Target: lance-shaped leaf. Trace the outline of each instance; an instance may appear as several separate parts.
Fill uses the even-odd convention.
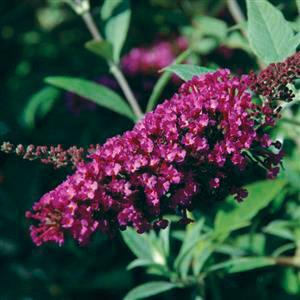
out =
[[[267,257],[244,257],[240,258],[237,258],[231,259],[219,264],[217,264],[211,267],[206,271],[211,272],[216,271],[222,269],[223,269],[228,273],[236,273],[250,271],[256,269],[265,267],[275,265],[276,262],[275,259]]]
[[[176,285],[170,282],[164,281],[152,281],[154,282],[150,282],[140,285],[133,289],[125,296],[124,300],[135,300],[142,299],[162,293],[175,288],[177,286]]]
[[[203,218],[196,223],[193,223],[187,226],[187,230],[183,243],[181,247],[178,255],[174,263],[174,268],[180,273],[183,278],[187,275],[190,263],[193,257],[193,250],[199,242],[201,240],[205,238],[205,235],[201,234],[204,224],[204,218]]]
[[[94,40],[87,42],[85,45],[86,49],[87,49],[97,55],[107,60],[112,60],[113,58],[113,48],[111,43],[107,41],[103,40],[99,41],[95,40]]]
[[[204,67],[201,67],[196,65],[186,64],[174,64],[165,68],[164,71],[168,71],[174,73],[179,76],[179,77],[185,81],[191,80],[193,77],[198,75],[203,74],[210,72],[215,72],[213,71],[215,70]]]
[[[275,180],[268,180],[255,183],[251,184],[246,187],[249,193],[249,195],[242,203],[238,203],[233,197],[229,197],[220,207],[216,216],[215,221],[215,233],[226,233],[244,226],[248,222],[262,209],[268,205],[275,197],[282,190],[286,183],[287,182],[281,179]]]
[[[145,260],[154,262],[153,261],[152,248],[153,248],[149,239],[147,235],[145,234],[138,234],[135,230],[131,228],[127,228],[126,230],[121,232],[123,239],[126,244],[135,255],[139,258]]]
[[[270,223],[265,227],[263,229],[264,232],[270,234],[286,239],[294,241],[295,239],[295,237],[293,233],[294,226],[293,221],[281,220],[276,220]]]
[[[105,37],[113,46],[113,57],[115,62],[118,62],[120,57],[121,51],[125,41],[127,34],[129,26],[131,12],[128,0],[106,0],[103,5],[101,11],[101,18],[104,22],[104,27]]]
[[[122,115],[125,116],[134,121],[135,117],[129,106],[127,104],[119,95],[110,89],[102,85],[83,79],[68,77],[56,76],[58,77],[49,77],[45,79],[47,83],[59,88],[72,92],[88,100]]]

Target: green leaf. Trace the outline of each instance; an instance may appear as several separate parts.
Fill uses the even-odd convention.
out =
[[[192,254],[193,254],[193,250],[199,242],[199,241],[205,237],[205,236],[200,234],[203,228],[204,222],[204,218],[203,218],[196,223],[193,223],[187,226],[187,229],[183,243],[181,247],[178,255],[175,260],[174,264],[174,268],[178,270],[183,278],[187,275],[187,274],[190,263],[193,257]]]
[[[159,265],[166,265],[166,257],[163,243],[159,236],[158,237],[154,230],[149,231],[151,232],[145,233],[145,236],[149,242],[151,249],[151,254],[155,263]]]
[[[234,246],[224,243],[222,244],[220,244],[215,250],[216,253],[221,253],[221,254],[230,256],[234,257],[238,256],[242,256],[246,255],[247,251],[244,250],[239,248],[239,247]]]
[[[59,90],[55,88],[51,87],[46,87],[41,90],[33,95],[29,100],[24,109],[24,111],[22,117],[24,124],[27,128],[33,128],[35,124],[35,121],[37,117],[42,118],[50,111],[54,104],[60,94]]]
[[[113,111],[129,118],[134,121],[135,117],[133,113],[125,101],[118,94],[106,87],[102,85],[84,79],[80,79],[71,77],[66,77],[58,76],[56,77],[49,77],[45,79],[46,83],[65,90],[72,92],[89,100],[97,104]]]
[[[179,241],[183,242],[185,235],[185,231],[179,230],[175,230],[171,231],[171,237]]]
[[[159,234],[159,238],[164,254],[165,257],[168,257],[170,253],[170,227],[171,225],[168,226],[168,227],[162,230],[160,230]]]
[[[215,38],[211,37],[207,37],[205,38],[201,38],[198,42],[194,41],[192,44],[192,48],[195,52],[200,54],[202,55],[206,55],[213,51],[214,49],[218,47],[219,43],[218,42]]]
[[[123,239],[126,244],[130,249],[138,258],[150,261],[153,261],[152,251],[151,251],[153,247],[152,246],[148,239],[146,234],[138,234],[135,230],[131,228],[127,228],[126,230],[121,232]]]
[[[177,286],[174,284],[169,282],[163,281],[152,281],[154,282],[149,282],[138,286],[130,291],[125,297],[124,300],[135,300],[142,299],[162,293],[175,288]]]
[[[229,27],[228,30],[228,32],[231,32],[237,30],[246,31],[247,29],[247,22],[246,20],[241,22],[240,22],[234,25]]]
[[[218,47],[219,44],[225,40],[227,33],[227,26],[225,22],[216,18],[209,17],[205,16],[196,16],[192,21],[192,26],[186,26],[183,28],[184,34],[188,36],[190,41],[191,48],[196,52],[205,55],[209,53],[214,49]]]
[[[196,65],[184,64],[174,64],[169,66],[164,69],[166,71],[174,73],[179,76],[179,77],[185,81],[191,80],[193,77],[198,75],[203,74],[210,72],[215,72],[213,71],[215,70],[204,67],[201,67]]]
[[[134,260],[129,264],[128,263],[127,270],[131,270],[138,267],[147,267],[155,264],[154,263],[152,260],[140,259],[139,258]]]
[[[151,264],[153,265],[149,265],[146,270],[147,274],[158,276],[161,276],[167,278],[171,278],[169,277],[174,276],[174,272],[173,274],[172,271],[168,270],[168,268],[166,266],[158,264]]]
[[[292,229],[292,225],[291,222],[284,220],[275,220],[267,225],[263,230],[266,233],[280,237],[286,239],[294,241],[295,239]]]
[[[299,36],[296,41],[292,28],[284,18],[282,13],[270,3],[265,0],[255,1],[251,0],[247,0],[248,26],[248,34],[250,43],[256,55],[262,59],[265,63],[269,64],[269,63],[282,61],[286,58],[294,53],[299,42]]]
[[[101,17],[104,22],[104,27],[105,37],[113,46],[113,57],[115,62],[119,61],[121,53],[127,34],[129,26],[131,12],[128,0],[105,0],[101,10]]]
[[[285,268],[281,271],[283,272],[282,277],[282,278],[280,281],[281,286],[282,286],[287,293],[291,295],[299,296],[300,290],[300,282],[297,270],[292,268]]]
[[[290,44],[292,48],[296,50],[300,43],[300,32],[298,32],[293,38]],[[293,54],[295,51],[292,53]]]
[[[244,257],[246,258],[235,259],[232,263],[228,270],[228,273],[235,273],[249,271],[251,270],[269,266],[275,265],[275,260],[271,258],[258,257],[248,258]]]
[[[279,247],[272,252],[271,256],[274,257],[278,257],[282,255],[282,253],[292,250],[294,250],[296,247],[296,243],[292,242],[292,243],[285,244]]]
[[[234,49],[241,49],[248,53],[252,53],[250,46],[247,40],[240,32],[236,31],[233,31],[228,37],[224,43],[225,46]]]
[[[193,263],[192,268],[193,266],[193,272],[194,276],[198,276],[202,270],[206,262],[212,254],[216,247],[216,245],[212,243],[213,242],[209,240],[205,240],[200,242],[199,242],[194,252]]]
[[[295,32],[300,32],[300,16],[298,16],[295,20],[291,22],[291,20],[289,23],[292,28]],[[296,1],[299,3],[300,3],[300,1]]]
[[[201,218],[200,220],[195,223],[192,223],[186,226],[186,232],[184,240],[179,253],[179,257],[190,249],[194,242],[198,240],[199,238],[204,225],[204,218]]]
[[[251,253],[257,255],[264,255],[265,251],[266,241],[266,237],[264,234],[256,233],[251,232],[249,235],[249,233],[237,236],[234,242],[234,244],[239,248],[237,249],[243,250],[247,253]]]
[[[250,271],[254,269],[275,265],[275,259],[267,257],[244,257],[242,258],[235,258],[213,266],[208,269],[208,272],[211,272],[216,271],[221,269],[225,269],[226,273],[237,273],[241,272]]]
[[[202,35],[215,37],[221,41],[226,37],[227,31],[227,26],[225,22],[219,19],[206,16],[198,16],[193,19],[193,24],[196,29],[200,31]]]
[[[85,48],[97,55],[102,57],[107,60],[112,60],[113,58],[113,48],[111,43],[107,41],[103,40],[101,41],[94,40],[90,41],[85,44]]]
[[[238,229],[243,226],[248,222],[262,209],[268,205],[283,188],[287,182],[281,179],[278,179],[273,181],[269,180],[254,183],[245,187],[248,191],[249,195],[242,203],[238,203],[233,197],[229,197],[225,202],[221,204],[215,219],[215,234],[230,232],[230,231]]]

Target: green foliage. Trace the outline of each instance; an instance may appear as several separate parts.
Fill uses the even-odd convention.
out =
[[[291,268],[288,268],[284,270],[283,277],[281,283],[282,287],[284,288],[289,295],[295,295],[295,296],[299,295],[300,291],[300,282],[299,277],[297,273],[298,272]]]
[[[241,33],[237,31],[233,31],[233,32],[229,34],[227,39],[224,41],[224,45],[230,48],[235,49],[240,49],[250,54],[252,54],[252,52],[249,43],[245,37]]]
[[[146,234],[140,235],[136,233],[134,229],[128,228],[127,230],[122,232],[122,236],[126,244],[130,249],[137,257],[137,259],[130,263],[127,268],[132,269],[138,267],[149,267],[150,272],[155,273],[159,275],[163,275],[169,272],[168,271],[167,258],[169,254],[169,229],[163,230],[158,236],[153,232],[150,234]]]
[[[257,1],[247,0],[248,26],[248,34],[250,43],[257,56],[262,59],[265,63],[269,63],[282,61],[289,56],[294,53],[300,42],[300,35],[294,35],[293,30],[288,22],[284,18],[283,14],[270,3],[268,1],[264,0]]]
[[[113,46],[113,58],[115,62],[119,61],[121,53],[127,34],[129,26],[131,12],[128,0],[106,0],[103,5],[101,11],[101,18],[104,23],[104,27],[105,37]]]
[[[121,98],[118,94],[108,88],[104,86],[87,80],[70,77],[65,77],[58,76],[56,77],[49,77],[45,79],[46,83],[50,84],[56,87],[72,92],[93,102],[97,104],[113,111],[129,118],[134,121],[135,117],[132,112],[128,105],[126,104],[125,100]]]
[[[236,200],[231,197],[219,208],[215,220],[215,234],[226,233],[240,228],[248,225],[250,220],[262,209],[268,205],[280,191],[282,191],[286,181],[278,179],[273,181],[264,181],[252,184],[246,187],[249,193],[249,195],[246,200],[241,203],[237,203]]]
[[[215,265],[210,268],[208,268],[208,272],[216,271],[220,269],[224,269],[226,273],[232,274],[233,273],[237,273],[249,271],[256,269],[265,267],[275,265],[275,261],[273,258],[259,257],[244,257],[240,258],[236,258],[228,260],[226,262]]]
[[[203,270],[204,267],[207,261],[216,249],[217,245],[214,240],[210,237],[208,237],[208,238],[202,241],[198,242],[196,247],[194,248],[193,255],[193,261],[192,267],[193,275],[195,276],[199,276]]]
[[[188,226],[183,242],[178,255],[175,260],[174,265],[175,269],[179,271],[181,275],[181,276],[185,277],[187,274],[187,269],[189,265],[190,261],[192,257],[192,251],[195,246],[199,241],[199,240],[204,223],[204,218],[196,223]]]
[[[198,75],[203,74],[215,71],[212,69],[207,68],[203,67],[200,67],[196,65],[182,64],[174,64],[169,66],[164,69],[165,71],[174,73],[179,76],[179,77],[185,81],[187,81]]]
[[[269,234],[274,235],[281,238],[289,240],[294,240],[295,237],[293,233],[293,222],[289,221],[281,220],[275,220],[270,223],[265,227],[264,228],[264,232]]]
[[[169,225],[166,229],[162,230],[159,232],[159,236],[158,241],[160,241],[162,251],[165,257],[168,257],[170,254],[170,227]]]
[[[85,47],[90,51],[97,55],[98,55],[107,60],[113,60],[113,47],[111,43],[107,41],[102,40],[102,41],[91,40],[85,44]]]
[[[217,47],[221,43],[225,40],[227,33],[227,26],[225,22],[219,19],[211,17],[205,16],[196,16],[193,20],[192,27],[185,27],[184,32],[189,38],[191,42],[191,46],[193,50],[199,53],[204,55],[209,53]]]
[[[135,300],[142,299],[162,293],[170,290],[175,288],[177,286],[174,284],[169,282],[161,281],[157,281],[155,282],[149,282],[145,284],[143,284],[137,287],[132,290],[125,296],[124,300]]]
[[[123,234],[126,243],[138,258],[129,265],[130,269],[137,266],[146,268],[151,273],[168,280],[168,282],[176,282],[180,287],[197,286],[198,278],[206,279],[213,273],[229,274],[246,272],[276,265],[276,258],[279,254],[294,248],[294,245],[288,245],[280,246],[271,256],[265,255],[266,238],[265,233],[269,234],[275,232],[270,229],[275,227],[272,223],[267,226],[262,233],[240,234],[236,234],[234,239],[230,238],[230,233],[249,225],[251,220],[257,217],[260,211],[268,206],[273,199],[281,192],[285,193],[284,186],[288,183],[285,180],[279,179],[272,181],[266,180],[247,185],[249,196],[242,203],[238,203],[231,196],[218,207],[217,213],[212,220],[208,217],[202,217],[194,223],[188,225],[183,236],[179,235],[181,244],[175,258],[170,257],[166,254],[162,261],[171,263],[166,266],[165,273],[161,270],[152,272],[155,265],[154,258],[156,249],[153,242],[153,237],[155,237],[156,245],[162,243],[162,237],[157,235],[153,232],[141,235],[138,234],[131,229],[127,229]],[[217,254],[221,253],[228,259],[219,261]],[[295,241],[295,235],[290,235],[291,239]],[[214,223],[213,227],[209,226],[208,223]]]
[[[152,261],[153,257],[151,252],[152,246],[149,240],[146,235],[137,235],[135,231],[133,229],[129,228],[127,230],[122,232],[122,234],[124,241],[131,250],[138,258],[147,260]]]
[[[27,103],[24,109],[23,115],[22,116],[22,120],[26,128],[32,129],[35,125],[35,120],[38,118],[43,118],[51,109],[57,100],[60,93],[56,88],[50,87],[46,87],[41,90],[32,96]]]
[[[219,19],[205,16],[198,16],[194,18],[193,23],[198,30],[201,31],[203,35],[207,35],[210,36],[215,37],[221,41],[222,40],[226,37],[227,31],[227,26],[225,22]]]

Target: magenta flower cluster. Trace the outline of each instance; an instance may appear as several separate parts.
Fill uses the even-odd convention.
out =
[[[125,74],[130,76],[143,75],[150,75],[157,74],[159,70],[171,64],[174,60],[178,54],[187,49],[188,45],[187,40],[183,37],[179,37],[174,41],[159,41],[153,44],[151,47],[147,48],[139,47],[141,48],[134,48],[126,55],[122,59],[122,68]]]
[[[239,187],[239,176],[254,162],[266,168],[271,178],[276,175],[282,154],[276,150],[281,145],[273,142],[263,129],[272,123],[273,113],[269,108],[252,103],[251,94],[247,91],[249,84],[249,76],[233,77],[228,70],[219,70],[192,79],[181,86],[178,93],[149,113],[130,131],[110,139],[90,156],[90,162],[79,164],[75,173],[67,178],[63,183],[45,195],[33,207],[33,212],[28,212],[27,217],[37,220],[37,224],[31,226],[31,237],[37,245],[50,241],[62,244],[67,233],[82,244],[87,242],[94,231],[99,230],[109,233],[132,225],[140,234],[152,228],[165,228],[169,223],[163,216],[170,213],[181,214],[183,222],[188,222],[185,211],[191,209],[202,201],[222,197],[231,193],[239,200],[247,196],[247,191]]]

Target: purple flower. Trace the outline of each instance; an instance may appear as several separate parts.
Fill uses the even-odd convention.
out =
[[[122,68],[126,74],[131,76],[144,75],[158,75],[158,71],[172,63],[178,54],[188,48],[187,40],[183,37],[178,37],[174,42],[166,41],[159,41],[153,44],[151,47],[147,48],[139,47],[141,48],[134,48],[126,55],[122,59]]]
[[[90,162],[77,165],[77,171],[52,191],[43,196],[41,200],[33,206],[33,212],[26,213],[29,218],[37,220],[37,224],[31,227],[31,235],[34,242],[39,245],[50,240],[62,244],[67,231],[81,243],[85,243],[93,232],[98,229],[109,234],[132,225],[140,234],[152,228],[166,228],[167,222],[163,217],[170,213],[181,213],[183,223],[187,223],[186,211],[191,209],[204,199],[218,199],[231,193],[240,201],[247,196],[247,190],[241,189],[239,179],[248,166],[255,163],[265,168],[271,177],[275,177],[283,152],[276,154],[274,144],[263,130],[273,119],[272,113],[262,105],[256,105],[251,100],[251,94],[247,91],[250,81],[248,76],[232,77],[229,70],[219,70],[214,73],[210,73],[196,77],[181,86],[178,93],[149,113],[130,131],[110,139],[89,156]]]

